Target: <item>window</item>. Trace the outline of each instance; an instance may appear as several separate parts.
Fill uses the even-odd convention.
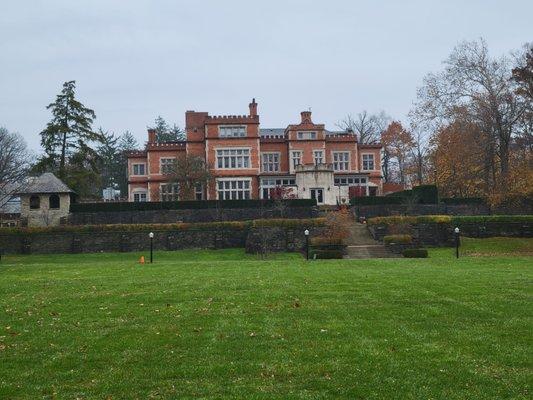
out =
[[[250,149],[220,149],[216,151],[217,157],[217,169],[227,169],[250,168]]]
[[[313,154],[314,154],[314,164],[317,165],[322,164],[324,163],[323,152],[322,150],[315,150]]]
[[[363,154],[362,156],[363,166],[362,170],[374,170],[374,155],[372,154]]]
[[[146,202],[147,200],[147,193],[145,192],[135,192],[133,195],[134,202]]]
[[[245,137],[246,135],[246,126],[219,126],[219,137],[224,138],[241,137]]]
[[[281,177],[279,178],[262,178],[260,183],[261,185],[261,189],[262,199],[269,199],[271,194],[271,190],[277,187],[295,186],[295,178],[285,177]]]
[[[177,201],[179,198],[179,184],[175,183],[173,184],[161,184],[160,189],[160,200],[163,201]]]
[[[195,199],[198,200],[203,200],[203,185],[201,184],[197,184],[195,188]]]
[[[218,199],[223,200],[250,199],[250,180],[219,180],[217,183],[218,195]]]
[[[160,170],[161,174],[172,174],[174,171],[175,165],[175,158],[161,158],[160,161]]]
[[[313,140],[317,138],[317,132],[297,132],[297,139],[300,140]]]
[[[348,171],[349,169],[349,152],[333,152],[333,167],[335,171]]]
[[[278,172],[279,170],[279,153],[263,153],[262,156],[262,164],[263,172]]]
[[[291,156],[292,164],[293,168],[296,168],[296,166],[301,164],[301,160],[302,152],[300,151],[292,151]]]
[[[335,186],[359,186],[360,184],[364,185],[366,182],[366,178],[350,177],[336,177],[335,176],[334,181]]]
[[[53,194],[49,196],[49,208],[52,209],[59,209],[60,207],[60,199],[59,195],[55,194]]]
[[[39,209],[40,207],[40,197],[35,195],[33,196],[31,196],[29,200],[30,205],[30,209]]]
[[[133,164],[133,175],[144,176],[145,174],[145,164]]]

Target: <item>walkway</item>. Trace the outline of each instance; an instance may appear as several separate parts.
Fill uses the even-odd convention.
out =
[[[368,230],[366,225],[354,222],[350,230],[350,236],[344,241],[347,245],[347,254],[343,257],[346,259],[358,259],[381,258],[389,258],[400,257],[387,249],[384,245],[373,239]]]

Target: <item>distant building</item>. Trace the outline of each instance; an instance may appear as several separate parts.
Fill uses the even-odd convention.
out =
[[[70,188],[52,173],[45,173],[37,177],[30,177],[27,181],[16,193],[20,197],[21,201],[20,211],[21,217],[21,224],[25,226],[55,226],[60,224],[68,216],[71,200],[74,194]]]
[[[102,196],[104,201],[116,201],[120,200],[121,191],[112,187],[110,187],[103,189],[103,191]]]
[[[12,194],[16,191],[16,186],[11,184],[0,184],[0,227],[13,227],[18,225],[20,218],[20,198]]]
[[[301,121],[283,128],[264,129],[260,127],[255,98],[249,105],[249,115],[210,116],[207,112],[187,111],[185,115],[187,140],[182,142],[157,143],[155,130],[148,130],[148,141],[144,150],[128,153],[128,201],[155,201],[179,199],[179,186],[169,182],[169,176],[165,172],[179,155],[191,155],[203,158],[214,176],[214,181],[206,187],[198,187],[195,199],[268,199],[277,187],[289,187],[298,198],[315,198],[318,204],[337,204],[348,200],[350,193],[367,196],[382,195],[381,144],[360,144],[352,131],[328,131],[323,124],[313,124],[310,111],[301,112]]]

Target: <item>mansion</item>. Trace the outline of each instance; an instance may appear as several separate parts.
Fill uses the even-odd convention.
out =
[[[261,127],[255,98],[249,105],[249,115],[212,116],[205,112],[187,111],[185,115],[186,127],[186,140],[181,142],[156,142],[156,130],[149,129],[145,150],[128,152],[128,201],[164,201],[179,200],[179,185],[169,183],[169,173],[172,169],[176,158],[184,155],[201,157],[209,168],[213,179],[204,187],[197,187],[195,195],[197,200],[209,199],[267,199],[280,187],[286,187],[291,197],[316,199],[318,204],[339,204],[347,201],[354,196],[373,196],[382,194],[381,144],[359,144],[353,131],[328,131],[323,124],[313,124],[310,111],[301,112],[301,120],[284,128],[265,129]]]

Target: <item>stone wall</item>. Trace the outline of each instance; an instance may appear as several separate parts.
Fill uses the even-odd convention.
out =
[[[305,237],[302,229],[274,227],[264,228],[236,229],[202,230],[189,229],[185,230],[168,230],[154,231],[153,245],[155,250],[208,249],[216,249],[241,247],[252,253],[291,251],[300,251],[305,248]],[[3,234],[0,230],[0,252],[4,254],[50,254],[73,253],[120,252],[149,251],[150,241],[147,231],[61,232],[17,234]],[[311,237],[320,234],[320,228],[310,228]]]
[[[530,223],[516,222],[509,222],[505,223],[499,222],[487,222],[481,223],[477,222],[475,223],[462,223],[458,225],[461,236],[477,238],[498,237],[533,237],[533,225]],[[447,223],[419,223],[417,224],[410,224],[407,233],[413,235],[413,242],[418,245],[445,246],[454,246],[454,225]],[[385,225],[370,225],[369,230],[374,239],[382,241],[384,236],[391,234],[389,226]]]
[[[370,218],[380,216],[407,215],[489,215],[490,211],[489,207],[485,205],[479,205],[475,204],[467,205],[426,204],[418,204],[414,205],[367,205],[353,206],[353,210],[356,216]]]
[[[21,235],[3,235],[0,231],[0,248],[6,254],[48,254],[71,253],[120,252],[143,251],[149,250],[150,242],[147,232],[115,231],[109,232],[68,232],[36,233]],[[164,231],[154,231],[154,237],[153,242],[155,250],[175,250],[191,248],[212,249],[240,247],[244,247],[246,242],[247,230],[226,230],[194,230]]]
[[[67,224],[74,225],[128,224],[152,224],[184,222],[188,223],[222,221],[238,221],[268,218],[288,218],[293,219],[314,218],[318,216],[318,211],[316,207],[285,207],[284,209],[268,208],[248,208],[193,209],[171,210],[129,211],[111,212],[77,212],[68,214]]]

